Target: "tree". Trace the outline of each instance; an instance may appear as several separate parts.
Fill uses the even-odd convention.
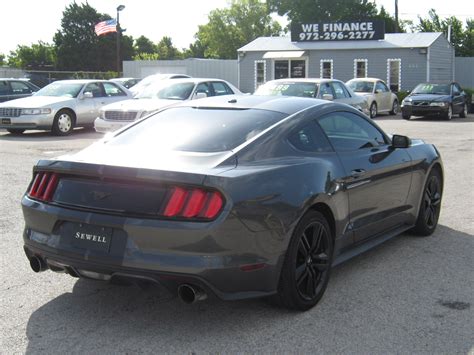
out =
[[[232,0],[230,8],[218,9],[211,11],[208,17],[208,23],[200,26],[198,32],[195,36],[197,40],[195,44],[197,50],[201,45],[204,49],[204,57],[211,58],[234,59],[237,57],[237,49],[248,43],[258,37],[277,35],[281,33],[281,27],[278,22],[272,20],[266,5],[257,0]]]
[[[184,49],[183,52],[183,57],[186,58],[204,58],[205,56],[205,48],[201,41],[197,39],[194,43],[189,44],[189,49]]]
[[[334,22],[344,20],[363,20],[369,18],[375,18],[377,15],[377,8],[374,2],[367,0],[266,0],[271,12],[276,12],[281,16],[287,16],[290,22],[300,23],[315,22]]]
[[[98,23],[112,18],[108,15],[99,13],[92,7],[88,3],[80,4],[74,2],[65,8],[61,22],[61,29],[57,31],[54,37],[54,42],[56,46],[57,60],[58,69],[65,70],[101,71],[116,70],[116,33],[111,33],[101,36],[97,36],[94,31],[94,26]],[[133,55],[133,38],[126,36],[121,36],[122,59],[130,59]]]
[[[429,12],[429,18],[424,18],[418,17],[419,21],[419,25],[414,28],[421,32],[442,32],[447,36],[449,26],[451,26],[451,36],[450,41],[454,48],[456,56],[474,56],[474,48],[473,44],[474,30],[474,24],[472,19],[468,19],[466,22],[466,29],[464,29],[461,21],[453,16],[443,19],[442,20],[433,8]]]
[[[157,45],[156,47],[156,51],[160,60],[182,59],[182,54],[177,48],[173,46],[172,41],[170,37],[164,36]]]
[[[5,55],[0,53],[0,66],[4,66],[6,64],[5,61]]]
[[[9,66],[19,68],[31,69],[35,70],[55,67],[56,62],[55,47],[49,44],[40,41],[36,44],[32,44],[32,46],[18,45],[16,51],[11,51],[8,60]]]
[[[146,37],[142,35],[135,40],[135,52],[138,53],[155,53],[156,51],[156,46],[151,40]]]
[[[397,29],[395,17],[391,16],[385,9],[382,5],[378,13],[374,18],[377,19],[383,20],[385,23],[385,32],[387,33],[406,32],[406,31],[405,27],[412,21],[399,21],[398,26],[398,32]]]

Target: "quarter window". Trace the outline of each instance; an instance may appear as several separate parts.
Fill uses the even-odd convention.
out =
[[[365,119],[353,113],[347,112],[334,112],[320,118],[318,121],[323,130],[326,134],[335,150],[338,151],[351,151],[361,149],[377,147],[386,144],[383,134],[374,126]]]
[[[383,82],[379,81],[376,84],[376,91],[379,92],[388,92],[389,90],[388,88]]]

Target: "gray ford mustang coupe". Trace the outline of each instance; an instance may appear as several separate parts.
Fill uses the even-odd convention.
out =
[[[321,299],[328,283],[331,267],[388,239],[407,230],[420,235],[432,234],[437,226],[443,187],[443,169],[439,153],[433,145],[398,135],[388,136],[368,117],[348,105],[308,98],[251,96],[224,96],[192,101],[168,108],[138,121],[108,136],[76,154],[38,162],[34,168],[32,181],[22,201],[25,223],[24,248],[33,270],[37,272],[49,269],[79,277],[103,280],[146,280],[162,285],[188,303],[203,299],[211,293],[225,300],[270,296],[281,306],[301,310],[309,309]]]

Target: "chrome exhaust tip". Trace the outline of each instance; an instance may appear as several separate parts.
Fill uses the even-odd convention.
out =
[[[178,287],[178,296],[184,303],[189,304],[195,303],[195,302],[204,300],[207,298],[207,294],[200,288],[199,287],[187,284],[183,284]]]

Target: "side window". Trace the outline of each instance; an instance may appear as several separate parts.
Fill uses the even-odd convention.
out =
[[[197,86],[195,94],[196,93],[205,93],[208,97],[211,96],[211,92],[209,83],[201,83]]]
[[[32,90],[24,83],[17,81],[10,81],[12,92],[13,95],[24,94],[28,94],[32,92]]]
[[[111,83],[103,83],[103,86],[105,91],[105,95],[108,97],[122,96],[126,96],[126,93],[121,89],[117,86]]]
[[[460,95],[461,93],[461,91],[456,84],[452,84],[452,95]]]
[[[332,84],[334,91],[335,95],[335,99],[343,99],[349,97],[346,95],[346,91],[342,83],[336,82],[332,82]]]
[[[288,139],[289,141],[296,149],[307,152],[329,152],[333,150],[327,138],[324,134],[319,126],[313,121],[302,127],[291,134]]]
[[[388,88],[381,82],[377,82],[376,85],[376,91],[379,92],[388,92]]]
[[[12,92],[10,92],[10,87],[7,81],[0,81],[0,95],[8,95]]]
[[[333,146],[336,151],[349,151],[380,146],[386,144],[383,134],[373,125],[365,119],[353,113],[347,112],[336,112],[325,115],[317,120],[328,137]]]
[[[333,91],[331,87],[328,83],[323,83],[320,86],[319,98],[323,98],[323,95],[327,94],[334,95]]]
[[[228,85],[222,82],[212,82],[213,89],[216,96],[229,95],[234,94],[233,92]]]
[[[99,97],[103,97],[101,85],[98,83],[89,83],[91,84],[87,84],[86,88],[84,89],[84,93],[87,92],[91,92],[94,98]]]

